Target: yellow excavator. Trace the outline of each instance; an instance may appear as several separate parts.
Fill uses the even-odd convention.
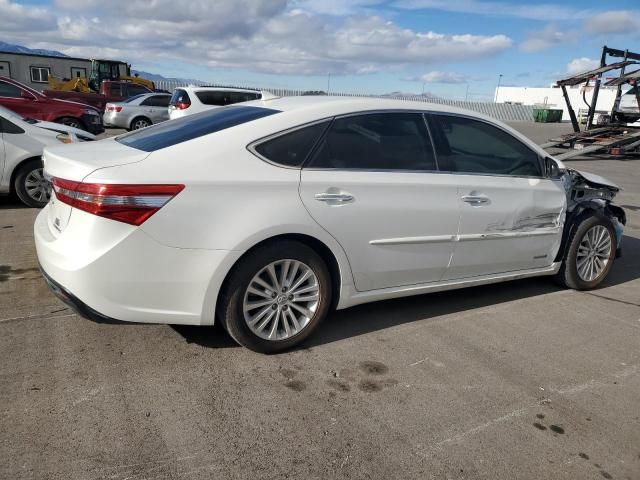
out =
[[[84,93],[92,93],[100,91],[100,85],[103,80],[124,81],[142,85],[153,91],[156,87],[152,81],[136,76],[131,76],[130,65],[124,62],[105,60],[99,60],[91,59],[91,71],[88,79],[80,77],[73,79],[65,79],[59,80],[49,73],[48,79],[48,85],[50,89],[60,91],[72,91]]]

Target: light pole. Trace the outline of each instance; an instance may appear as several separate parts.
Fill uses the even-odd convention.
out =
[[[499,74],[498,84],[497,85],[495,94],[494,103],[497,103],[498,96],[499,90],[501,84],[501,80],[503,76],[503,74]]]
[[[424,96],[425,90],[425,83],[427,82],[423,81],[422,84],[422,89],[421,96]]]
[[[468,101],[469,88],[470,86],[469,82],[466,82],[466,86],[465,101]]]
[[[327,84],[327,94],[329,94],[330,90],[330,83],[331,77],[330,73],[328,73]]]

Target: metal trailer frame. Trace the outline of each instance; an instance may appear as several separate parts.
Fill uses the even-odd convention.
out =
[[[604,46],[602,52],[599,68],[579,74],[569,78],[557,81],[557,85],[561,87],[571,120],[574,132],[579,133],[580,127],[576,116],[567,93],[566,87],[578,85],[583,83],[587,84],[594,77],[596,77],[595,83],[585,130],[590,130],[593,126],[593,122],[603,74],[612,70],[620,70],[620,76],[616,81],[626,78],[625,71],[627,66],[640,63],[640,53],[631,52],[628,50],[623,50],[615,49]],[[612,120],[615,115],[615,111],[620,102],[623,81],[618,87],[611,115]],[[622,60],[611,64],[607,64],[607,57],[622,58]],[[611,81],[606,85],[612,85]]]
[[[619,122],[618,111],[622,94],[622,84],[629,83],[635,85],[636,98],[640,109],[640,91],[637,86],[640,81],[640,69],[626,74],[626,66],[640,64],[640,54],[624,50],[615,49],[604,46],[602,52],[600,63],[600,67],[557,82],[562,91],[568,110],[574,133],[560,136],[540,146],[545,149],[553,148],[562,149],[568,149],[570,151],[554,156],[560,160],[565,160],[571,158],[601,151],[605,151],[612,154],[626,154],[639,153],[640,141],[640,128],[627,126]],[[594,128],[594,120],[599,92],[602,82],[602,74],[613,70],[620,70],[619,77],[607,82],[605,86],[617,86],[615,101],[609,117],[609,124],[604,126],[598,125]],[[579,123],[567,92],[567,86],[573,86],[583,84],[588,85],[590,80],[596,77],[591,101],[589,108],[585,130],[581,131]],[[610,64],[606,64],[608,56],[623,59]]]

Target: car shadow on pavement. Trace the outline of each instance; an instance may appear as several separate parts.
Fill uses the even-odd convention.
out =
[[[9,209],[25,209],[30,208],[23,204],[18,198],[12,194],[5,196],[0,196],[0,210]]]
[[[371,303],[333,312],[329,316],[314,335],[297,348],[301,350],[385,329],[399,325],[448,315],[513,301],[544,295],[562,290],[550,277],[541,277],[429,294]],[[640,278],[640,239],[626,235],[623,240],[623,255],[615,264],[603,287],[610,287],[632,281]],[[205,328],[194,326],[173,326],[174,330],[184,337],[187,342],[214,348],[223,348],[236,347],[235,343],[221,327]]]

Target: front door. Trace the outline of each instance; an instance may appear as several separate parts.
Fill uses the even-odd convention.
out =
[[[301,175],[300,196],[311,216],[341,244],[349,259],[357,290],[362,291],[439,281],[443,276],[450,262],[459,219],[458,191],[455,178],[437,173],[432,149],[423,116],[418,113],[377,113],[335,118]]]
[[[536,152],[509,132],[489,123],[467,117],[435,114],[429,116],[429,126],[435,140],[439,164],[442,170],[450,172],[445,176],[457,178],[460,212],[460,226],[451,264],[444,279],[454,279],[540,268],[551,265],[560,246],[566,203],[566,194],[562,184],[544,177],[541,159]]]

